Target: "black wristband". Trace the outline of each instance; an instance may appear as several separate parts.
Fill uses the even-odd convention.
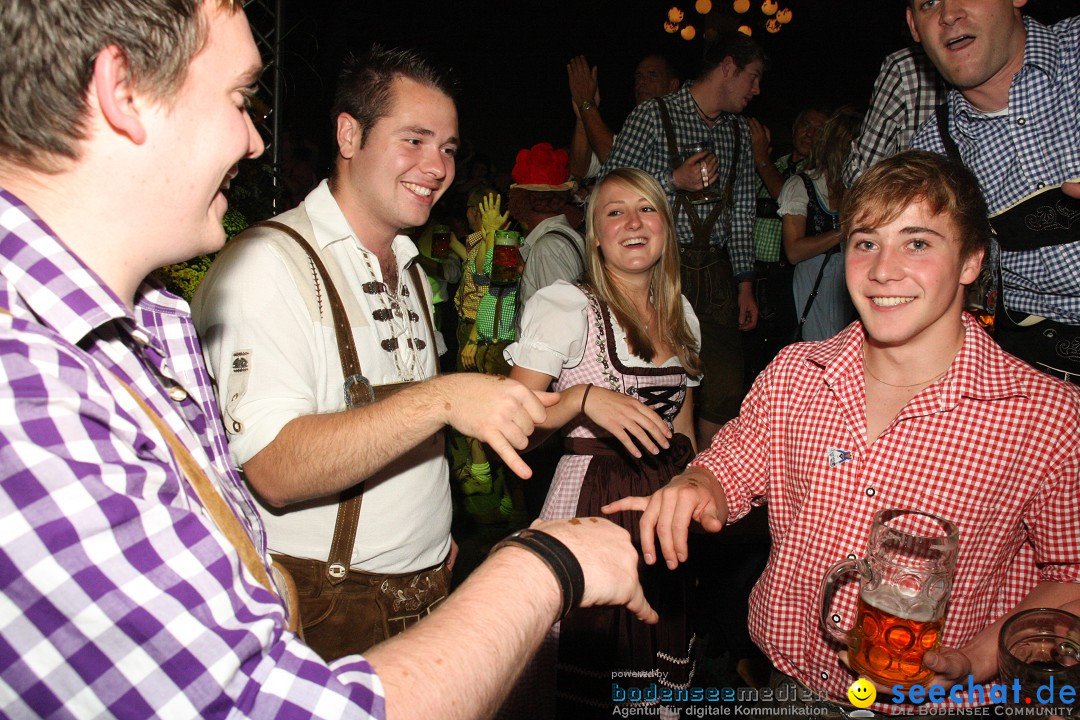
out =
[[[492,550],[493,552],[507,545],[515,545],[529,551],[545,562],[554,575],[559,585],[562,597],[562,604],[559,619],[563,619],[571,609],[579,605],[584,593],[584,577],[580,563],[566,545],[551,535],[534,529],[523,529],[509,536],[497,544]]]

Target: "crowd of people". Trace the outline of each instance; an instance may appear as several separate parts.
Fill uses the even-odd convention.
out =
[[[375,46],[342,62],[331,112],[335,153],[329,177],[295,193],[298,204],[226,241],[222,220],[239,163],[265,150],[247,108],[263,65],[241,4],[232,0],[12,0],[0,12],[0,411],[0,598],[0,716],[590,718],[624,709],[677,718],[700,681],[701,631],[717,608],[701,601],[703,576],[724,577],[749,606],[743,625],[769,665],[761,709],[847,718],[853,673],[845,652],[820,625],[819,584],[834,563],[863,554],[875,512],[905,507],[947,518],[960,529],[959,558],[941,644],[924,657],[936,683],[964,685],[941,708],[983,705],[997,674],[997,632],[1012,614],[1034,606],[1080,612],[1080,17],[1045,26],[1022,14],[1023,0],[909,2],[905,13],[915,46],[885,58],[866,113],[849,106],[793,108],[791,152],[776,158],[770,129],[744,114],[767,80],[767,56],[747,35],[719,35],[686,78],[661,54],[643,56],[633,79],[636,105],[619,129],[602,114],[596,67],[581,55],[566,65],[575,131],[519,150],[506,183],[479,153],[459,178],[456,88],[418,51]],[[689,568],[692,529],[724,535],[756,518],[763,556]],[[221,250],[189,305],[149,277],[157,267]],[[461,572],[454,514],[490,529],[481,561]],[[831,601],[836,625],[854,623],[858,591],[847,585]],[[917,710],[882,693],[870,709],[898,716]]]

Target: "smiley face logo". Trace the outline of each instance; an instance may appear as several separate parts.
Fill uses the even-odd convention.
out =
[[[872,683],[866,679],[860,678],[849,687],[847,695],[851,704],[858,708],[865,708],[872,704],[876,698],[876,689]]]

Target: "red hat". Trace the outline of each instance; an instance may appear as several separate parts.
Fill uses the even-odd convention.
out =
[[[555,150],[551,143],[539,143],[528,149],[523,149],[518,152],[511,175],[515,182],[511,186],[528,190],[547,191],[559,191],[571,189],[575,184],[570,178],[568,152],[564,149]]]

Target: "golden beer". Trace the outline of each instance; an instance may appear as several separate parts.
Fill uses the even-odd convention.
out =
[[[935,674],[923,664],[923,655],[930,650],[936,650],[940,647],[944,623],[944,616],[933,618],[926,617],[920,618],[917,610],[904,612],[915,617],[906,618],[875,606],[870,600],[878,605],[902,607],[900,603],[890,602],[889,591],[894,588],[884,587],[878,589],[873,598],[868,599],[865,592],[859,597],[848,660],[854,670],[884,686],[891,687],[898,684],[906,688],[916,684],[924,684]]]

